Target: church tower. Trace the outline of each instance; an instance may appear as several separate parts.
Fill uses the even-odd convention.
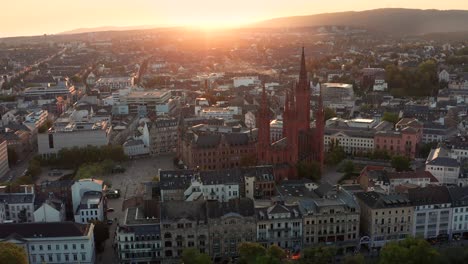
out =
[[[258,161],[262,162],[266,162],[269,158],[270,140],[270,115],[267,98],[266,94],[265,85],[263,85],[262,91],[262,95],[260,109],[258,115],[258,134],[257,153],[257,157]]]
[[[304,47],[303,46],[302,50],[299,80],[296,86],[295,96],[296,96],[297,123],[299,131],[306,131],[310,129],[310,97],[311,99],[310,90],[310,83],[308,77],[306,66]]]

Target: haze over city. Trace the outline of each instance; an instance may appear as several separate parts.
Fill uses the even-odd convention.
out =
[[[72,1],[50,0],[41,1],[31,0],[23,0],[19,2],[13,1],[4,1],[2,5],[3,9],[8,11],[2,13],[2,22],[0,26],[0,37],[28,35],[54,34],[79,28],[110,26],[140,26],[144,25],[165,26],[183,26],[207,28],[234,27],[244,26],[257,21],[279,17],[316,14],[330,12],[357,11],[381,8],[414,8],[447,10],[452,9],[468,10],[468,2],[458,0],[436,1],[415,0],[409,1],[400,0],[386,1],[357,0],[359,1],[338,0],[331,3],[314,0],[261,0],[251,1],[247,0],[227,1],[205,0],[196,1],[188,0],[173,1],[169,0],[102,0],[98,1],[88,0]]]
[[[449,264],[468,263],[468,1],[376,0],[336,0],[331,2],[312,0],[124,0],[11,0],[2,2],[0,30],[0,264],[183,264]]]

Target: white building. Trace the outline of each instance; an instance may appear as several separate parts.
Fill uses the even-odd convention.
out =
[[[445,70],[443,70],[438,74],[439,82],[442,82],[443,81],[448,83],[450,80],[450,75],[448,71],[444,69]]]
[[[221,118],[226,120],[233,119],[234,114],[235,115],[240,115],[242,111],[240,107],[233,106],[225,107],[205,107],[195,106],[195,115],[200,117],[209,118]]]
[[[236,89],[237,88],[241,86],[247,86],[260,84],[260,80],[259,80],[258,76],[247,76],[243,77],[234,77],[233,80],[233,85]]]
[[[441,235],[445,235],[449,236],[451,231],[452,217],[451,198],[448,190],[446,186],[432,186],[424,188],[414,188],[408,190],[408,198],[415,207],[413,220],[413,236],[416,236],[424,238],[435,238]]]
[[[453,214],[452,221],[452,237],[463,237],[468,235],[468,187],[449,187],[448,189],[451,197]]]
[[[35,210],[33,214],[34,216],[34,222],[61,222],[65,221],[65,206],[63,202],[59,200],[55,199],[48,199],[39,207]]]
[[[62,148],[85,147],[89,145],[96,146],[103,146],[109,144],[109,136],[111,129],[107,121],[99,122],[88,122],[84,121],[82,122],[73,122],[69,123],[64,127],[59,127],[57,123],[46,133],[42,133],[38,134],[38,154],[46,156],[57,154]]]
[[[386,91],[388,88],[388,84],[384,81],[386,80],[377,79],[374,81],[373,90],[374,91]]]
[[[112,90],[116,90],[134,86],[134,77],[100,77],[96,82],[96,87],[108,87]]]
[[[145,144],[142,139],[128,139],[123,145],[124,152],[126,156],[132,157],[148,155],[150,154],[150,149],[149,145],[145,145]]]
[[[75,222],[80,223],[87,223],[90,221],[95,220],[104,221],[104,197],[102,193],[104,188],[103,181],[94,179],[82,179],[77,181],[73,184],[71,188],[72,194],[72,200]]]
[[[207,171],[193,177],[191,184],[184,193],[187,201],[193,201],[198,199],[202,197],[206,200],[217,200],[220,202],[226,202],[232,199],[236,198],[240,198],[240,183],[241,179],[239,174],[234,170],[228,170],[224,171],[213,171],[211,172]]]
[[[31,130],[37,129],[41,126],[47,121],[48,117],[48,112],[45,110],[38,110],[40,111],[33,112],[27,115],[23,124],[31,128]]]
[[[93,232],[94,228],[93,224],[82,225],[71,222],[60,222],[58,223],[34,223],[12,224],[0,224],[0,242],[8,242],[13,243],[24,248],[28,258],[28,263],[32,264],[53,263],[72,263],[91,264],[95,263],[95,249]]]
[[[436,177],[439,182],[443,184],[457,184],[460,173],[460,163],[455,159],[450,157],[448,151],[444,148],[440,147],[435,149],[432,149],[426,161],[425,170],[429,172]]]
[[[6,186],[0,186],[0,204],[3,204],[4,208],[5,216],[4,221],[7,220],[12,221],[16,223],[29,222],[33,222],[34,218],[33,214],[34,212],[34,200],[35,202],[34,186],[30,185],[24,185],[20,186],[22,190],[20,193],[6,193],[5,190]]]

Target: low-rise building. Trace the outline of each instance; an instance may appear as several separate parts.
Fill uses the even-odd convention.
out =
[[[4,139],[0,137],[0,178],[3,178],[9,170],[8,156],[7,141]]]
[[[390,195],[374,192],[359,192],[355,194],[361,210],[360,220],[362,240],[368,241],[369,248],[382,248],[386,243],[405,239],[413,234],[413,228],[414,208],[409,199],[402,195]]]
[[[425,170],[429,172],[436,177],[438,181],[442,184],[457,184],[460,176],[460,164],[458,160],[454,158],[450,157],[450,154],[448,150],[442,147],[435,148],[437,149],[432,149],[426,161]]]
[[[71,187],[72,195],[72,199],[74,214],[74,218],[75,222],[80,223],[87,223],[94,220],[103,221],[104,219],[105,202],[105,198],[102,193],[105,188],[102,180],[88,179],[82,179],[75,182]]]
[[[109,137],[111,128],[106,121],[102,122],[72,122],[63,127],[57,126],[50,128],[48,132],[38,134],[38,154],[45,156],[56,155],[62,148],[85,147],[89,145],[96,146],[101,146],[109,144]]]
[[[40,204],[35,210],[33,214],[34,220],[34,222],[61,222],[65,221],[66,214],[65,209],[65,205],[61,200],[53,198],[49,198]]]
[[[60,222],[58,223],[33,223],[11,224],[0,224],[0,242],[8,242],[13,243],[24,248],[28,258],[28,263],[34,264],[47,263],[74,263],[91,264],[95,263],[95,253],[94,236],[93,232],[94,228],[94,224],[88,224],[84,225],[71,222]]]

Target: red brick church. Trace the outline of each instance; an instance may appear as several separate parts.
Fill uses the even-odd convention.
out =
[[[310,124],[311,94],[310,82],[307,75],[304,50],[303,47],[302,52],[299,81],[293,85],[292,89],[286,93],[286,97],[283,115],[283,137],[276,142],[270,143],[270,117],[268,103],[265,88],[263,88],[260,112],[258,112],[258,128],[257,159],[260,164],[271,164],[275,166],[275,175],[277,181],[287,178],[291,179],[297,177],[296,165],[302,161],[318,161],[323,168],[324,154],[324,114],[321,94],[318,98],[315,114],[315,128],[311,128]]]

